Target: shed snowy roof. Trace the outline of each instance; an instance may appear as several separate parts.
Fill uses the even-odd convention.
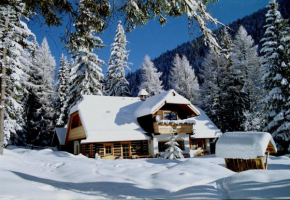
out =
[[[56,134],[58,138],[60,145],[64,145],[65,144],[65,140],[67,128],[55,128]]]
[[[199,111],[200,115],[189,119],[193,120],[195,122],[194,129],[194,134],[190,137],[193,138],[216,138],[221,136],[222,134],[221,130],[216,127],[216,126],[210,119],[202,109],[196,106],[194,107]]]
[[[270,133],[264,132],[227,132],[221,136],[217,142],[216,147],[216,157],[229,158],[254,159],[260,156],[264,156],[267,149],[271,153],[276,153],[277,149],[274,141]]]
[[[143,103],[139,98],[123,97],[101,96],[88,95],[84,95],[82,101],[71,110],[71,113],[78,111],[86,134],[86,139],[81,141],[82,143],[95,142],[120,141],[144,140],[149,139],[145,132],[139,125],[135,116],[134,115],[134,111]]]
[[[195,115],[199,115],[199,113],[197,109],[190,103],[190,101],[185,98],[177,93],[175,90],[171,89],[172,90],[166,91],[157,95],[153,96],[149,98],[145,101],[136,109],[135,114],[136,118],[137,118],[151,114],[155,113],[164,103],[173,104],[181,104],[186,105],[191,108],[191,110],[197,114]]]

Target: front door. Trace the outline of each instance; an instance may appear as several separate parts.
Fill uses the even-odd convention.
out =
[[[130,158],[131,154],[130,142],[124,142],[120,145],[122,145],[122,157],[125,158]]]

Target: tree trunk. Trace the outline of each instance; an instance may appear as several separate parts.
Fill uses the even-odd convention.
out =
[[[4,44],[3,55],[3,64],[1,70],[1,77],[0,86],[1,90],[0,103],[0,155],[3,155],[4,141],[4,122],[5,104],[5,100],[6,74],[6,61],[7,47],[5,44],[5,37],[7,36],[8,28],[8,15],[5,21],[5,29],[3,35],[2,43]]]

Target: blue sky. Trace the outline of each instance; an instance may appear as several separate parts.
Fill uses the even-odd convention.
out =
[[[193,39],[193,37],[198,36],[199,32],[196,35],[190,36],[188,29],[188,25],[187,16],[177,18],[170,18],[168,22],[162,27],[160,26],[158,21],[152,20],[141,28],[137,28],[132,32],[127,34],[127,39],[130,43],[127,45],[127,49],[130,50],[129,62],[133,63],[130,70],[134,71],[139,68],[146,54],[147,54],[153,59],[157,57],[164,52],[172,49],[183,43]],[[227,24],[237,19],[250,14],[264,7],[268,4],[269,0],[218,0],[220,1],[214,4],[209,4],[208,9],[209,12],[222,23]],[[60,40],[60,36],[64,31],[64,27],[51,27],[49,28],[44,25],[42,26],[36,23],[30,22],[28,26],[37,37],[38,42],[41,43],[44,37],[47,37],[48,42],[53,56],[55,57],[57,64],[59,64],[59,60],[62,53],[66,53],[67,52],[63,49],[64,45]],[[109,27],[100,37],[107,47],[95,52],[97,55],[107,63],[110,56],[110,46],[114,38],[117,25],[117,21]],[[106,72],[107,66],[103,66],[103,72]]]

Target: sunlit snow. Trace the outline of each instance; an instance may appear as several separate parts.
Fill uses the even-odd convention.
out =
[[[175,199],[194,198],[198,199],[203,198],[209,199],[216,198],[220,199],[237,198],[289,198],[290,194],[290,159],[287,157],[276,157],[270,156],[268,170],[252,170],[240,173],[235,173],[225,168],[223,159],[215,157],[214,155],[203,157],[178,160],[154,159],[139,159],[129,160],[125,159],[111,160],[97,160],[87,158],[81,155],[75,156],[68,153],[49,150],[33,150],[22,148],[10,147],[4,150],[4,155],[0,157],[0,199],[85,199],[124,198],[128,199],[133,198],[154,198]]]

